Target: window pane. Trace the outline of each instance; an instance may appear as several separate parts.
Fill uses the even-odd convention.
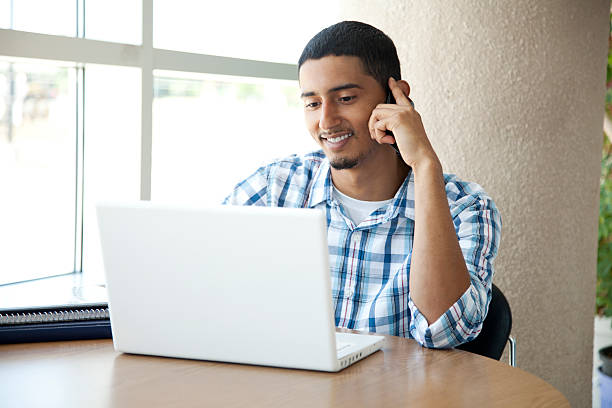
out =
[[[185,0],[155,0],[154,5],[154,47],[207,54],[295,64],[308,40],[320,30],[338,21],[339,13],[339,0],[312,0],[306,3],[282,0],[258,1],[246,1],[228,0],[214,3]]]
[[[142,0],[86,0],[85,7],[85,38],[114,42],[134,44],[141,44],[142,32]]]
[[[57,35],[70,36],[76,36],[77,21],[76,0],[13,0],[13,29],[32,32]]]
[[[10,25],[11,13],[10,4],[11,0],[0,0],[0,28],[7,29],[11,28]]]
[[[140,69],[94,65],[86,65],[85,110],[84,195],[83,272],[89,282],[104,282],[103,266],[95,208],[97,202],[107,200],[138,200],[140,190],[140,142],[141,82]]]
[[[305,129],[297,81],[243,79],[214,76],[204,76],[200,79],[182,79],[159,75],[155,79],[155,96],[153,108],[153,151],[152,200],[187,201],[202,203],[220,203],[236,184],[269,160],[295,153],[316,150],[317,146]]]
[[[75,212],[76,121],[76,69],[44,64],[9,63],[3,60],[0,64],[0,198],[0,280],[0,284],[71,272],[74,268]]]

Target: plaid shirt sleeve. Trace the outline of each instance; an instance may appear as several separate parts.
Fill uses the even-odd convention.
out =
[[[267,204],[267,197],[268,183],[270,167],[269,166],[261,167],[250,176],[238,184],[236,186],[230,195],[225,198],[222,204],[227,205],[247,205],[266,206]]]
[[[451,212],[456,232],[469,274],[471,283],[469,287],[453,305],[433,323],[429,324],[409,296],[409,305],[411,316],[410,333],[421,345],[432,348],[450,348],[474,339],[480,332],[491,298],[493,270],[493,260],[497,254],[501,232],[501,217],[494,203],[475,183],[454,183],[447,183],[447,195],[451,203]],[[480,190],[476,193],[469,190],[473,188]]]

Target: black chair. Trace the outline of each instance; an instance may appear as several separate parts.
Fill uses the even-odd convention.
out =
[[[509,364],[514,367],[515,363],[516,342],[512,336],[510,336],[512,325],[512,316],[510,306],[502,292],[494,283],[492,286],[492,296],[487,315],[483,323],[482,329],[477,338],[456,348],[491,358],[500,360],[507,342],[510,342],[509,355]]]

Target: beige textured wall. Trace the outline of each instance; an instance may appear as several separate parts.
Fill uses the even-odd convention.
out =
[[[514,320],[513,333],[518,343],[517,366],[546,380],[564,393],[574,407],[588,407],[591,401],[592,347],[597,235],[598,189],[608,28],[609,0],[491,1],[463,0],[458,2],[389,0],[385,1],[344,1],[341,18],[367,22],[385,31],[396,43],[402,64],[403,78],[411,82],[413,99],[422,116],[427,132],[447,172],[480,183],[495,200],[503,217],[502,239],[494,280],[507,296],[512,307]]]

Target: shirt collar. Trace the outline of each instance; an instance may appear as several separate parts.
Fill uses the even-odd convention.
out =
[[[394,217],[396,212],[414,221],[415,215],[414,203],[415,203],[414,174],[411,168],[408,175],[398,190],[394,198],[392,205],[392,212],[391,217]]]
[[[408,175],[396,193],[392,202],[385,214],[385,219],[390,219],[399,214],[414,220],[414,199],[415,195],[414,186],[414,173],[411,168]],[[321,163],[315,174],[311,187],[307,206],[310,208],[314,207],[323,202],[331,203],[332,197],[333,187],[329,162],[326,157]]]
[[[331,179],[331,175],[329,162],[326,157],[321,163],[315,174],[311,185],[309,197],[307,205],[310,208],[314,207],[323,202],[331,202],[332,197],[333,185]]]

